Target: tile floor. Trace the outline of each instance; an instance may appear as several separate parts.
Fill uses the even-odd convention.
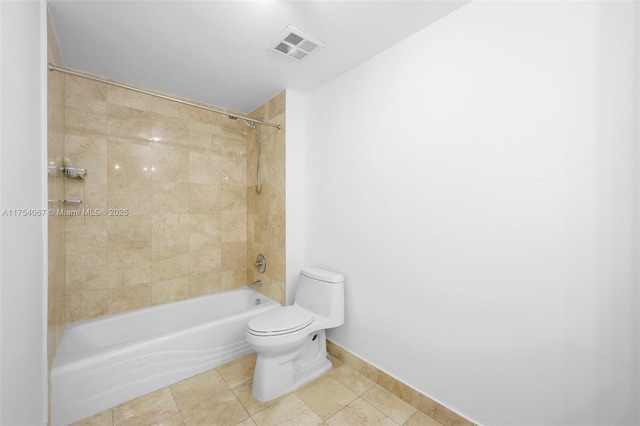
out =
[[[253,354],[224,365],[165,388],[138,398],[74,424],[74,426],[107,426],[182,425],[186,426],[283,425],[299,426],[312,425],[373,425],[442,426],[438,422],[392,394],[338,359],[330,357],[334,367],[322,376],[299,389],[268,403],[261,403],[252,397],[251,388],[255,359]]]

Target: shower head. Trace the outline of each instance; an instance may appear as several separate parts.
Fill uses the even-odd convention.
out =
[[[250,122],[244,119],[240,118],[244,124],[248,126],[250,128],[254,130],[255,130],[255,123]],[[238,120],[239,118],[239,117],[229,115],[228,117],[233,120]]]

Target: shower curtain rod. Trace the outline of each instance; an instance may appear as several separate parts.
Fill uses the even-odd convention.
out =
[[[126,89],[171,101],[190,106],[202,109],[227,116],[232,119],[239,119],[248,123],[264,125],[281,129],[283,125],[266,122],[261,120],[253,119],[240,115],[220,110],[184,100],[165,94],[138,88],[122,83],[91,74],[67,68],[59,67],[49,63],[48,66],[49,71],[56,71],[76,76]]]

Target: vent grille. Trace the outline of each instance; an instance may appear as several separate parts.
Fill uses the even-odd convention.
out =
[[[281,43],[277,45],[279,46],[274,47],[276,48],[274,49],[284,54],[287,54],[291,49],[292,48],[288,45],[284,43]]]
[[[289,25],[280,33],[278,37],[273,40],[269,48],[294,60],[299,61],[307,56],[318,47],[324,46],[325,43],[312,36],[309,35],[290,25]]]
[[[291,33],[283,40],[293,45],[298,45],[302,40],[303,42],[303,38],[293,33]]]

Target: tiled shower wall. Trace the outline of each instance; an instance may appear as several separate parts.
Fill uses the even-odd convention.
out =
[[[251,130],[242,123],[214,113],[76,77],[66,76],[65,105],[65,155],[75,167],[86,168],[88,173],[85,179],[65,179],[65,198],[84,200],[81,207],[66,207],[67,212],[77,210],[85,214],[66,217],[65,239],[66,277],[65,283],[66,321],[71,322],[244,286],[248,283],[247,222],[247,146]]]
[[[63,331],[65,320],[64,301],[65,271],[64,216],[48,216],[48,339],[48,363],[50,367]],[[64,104],[65,79],[63,75],[58,73],[48,73],[48,82],[47,107],[48,111],[47,148],[48,167],[61,167],[64,155],[64,115],[65,111]],[[48,198],[55,200],[64,198],[64,179],[60,173],[53,170],[48,175]],[[63,65],[54,29],[48,16],[48,61],[59,66]],[[48,207],[57,207],[54,203]]]
[[[285,92],[282,92],[250,114],[251,118],[258,118],[268,122],[282,125],[282,129],[258,125],[256,130],[261,146],[261,163],[262,191],[258,195],[256,191],[256,171],[257,143],[255,134],[249,134],[249,159],[247,181],[248,222],[247,223],[249,264],[248,275],[251,281],[261,279],[263,283],[260,291],[284,305],[286,288],[285,281],[286,274],[285,265],[285,154]],[[251,266],[260,252],[266,257],[267,267],[264,274],[260,274]]]

